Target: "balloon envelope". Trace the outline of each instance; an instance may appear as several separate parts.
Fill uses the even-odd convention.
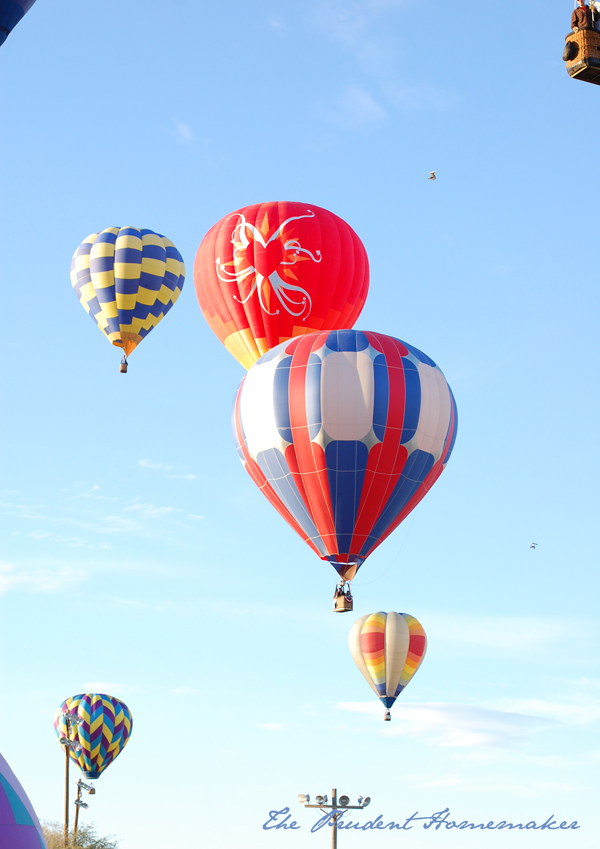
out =
[[[347,223],[329,211],[313,205],[294,202],[269,202],[245,207],[223,218],[206,235],[197,252],[194,267],[195,287],[201,309],[212,330],[230,352],[245,368],[249,368],[262,354],[285,340],[316,331],[352,327],[361,311],[367,295],[369,280],[368,258],[362,242]]]
[[[58,739],[67,735],[67,727],[63,713],[66,709],[71,714],[79,716],[83,721],[79,726],[71,726],[70,738],[81,744],[81,752],[70,751],[71,760],[79,766],[86,777],[90,779],[98,778],[120,753],[128,742],[132,729],[132,718],[128,707],[121,701],[108,695],[87,693],[77,695],[65,700],[55,715],[54,726]]]
[[[5,849],[48,849],[40,823],[26,793],[4,758],[0,753],[0,848]]]
[[[120,228],[115,227],[91,234],[81,244],[73,256],[71,267],[71,282],[81,304],[107,338],[128,355],[164,317],[179,297],[185,278],[185,269],[181,255],[170,240],[150,230],[130,227]]]
[[[350,580],[370,553],[404,520],[434,484],[448,463],[456,435],[457,413],[453,395],[439,367],[421,351],[395,338],[372,332],[344,330],[306,335],[278,346],[261,358],[243,379],[233,402],[232,427],[240,459],[259,488],[294,529],[321,558],[332,563],[342,577]]]
[[[2,45],[10,33],[16,25],[30,9],[36,0],[0,0],[0,46]]]
[[[427,645],[425,631],[417,619],[406,613],[392,613],[379,612],[362,616],[352,627],[349,637],[349,645],[352,656],[359,669],[369,684],[386,708],[391,708],[396,699],[411,680],[423,661]]]

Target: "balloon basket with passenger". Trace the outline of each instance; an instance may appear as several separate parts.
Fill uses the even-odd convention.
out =
[[[566,64],[566,68],[570,77],[600,86],[600,30],[600,14],[594,3],[589,6],[581,6],[580,9],[589,12],[589,19],[586,26],[578,27],[574,26],[573,31],[568,34],[565,39],[565,46],[562,57]]]
[[[353,599],[350,586],[346,581],[342,581],[336,585],[336,587],[333,598],[333,612],[351,612],[353,609]]]

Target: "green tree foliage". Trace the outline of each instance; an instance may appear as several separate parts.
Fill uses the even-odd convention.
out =
[[[77,835],[73,839],[72,828],[69,837],[68,849],[118,849],[118,843],[114,836],[102,837],[98,836],[93,823],[79,825]],[[48,845],[48,849],[64,849],[64,838],[63,825],[58,822],[46,821],[41,824]]]

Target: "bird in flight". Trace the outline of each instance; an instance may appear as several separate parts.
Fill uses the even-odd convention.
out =
[[[530,549],[534,549],[536,548],[538,544],[534,542],[532,542],[530,546]]]
[[[436,171],[431,171],[429,177],[426,179],[432,180],[436,180]]]

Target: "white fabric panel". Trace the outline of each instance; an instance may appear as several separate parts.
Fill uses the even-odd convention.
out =
[[[421,386],[421,407],[416,436],[416,443],[418,448],[433,455],[436,462],[441,455],[451,418],[451,400],[448,386],[444,377],[440,370],[423,363],[418,363],[418,370]]]
[[[402,674],[406,660],[409,647],[410,634],[407,622],[401,615],[395,612],[391,612],[386,615],[385,637],[386,696],[394,697]]]
[[[275,358],[249,370],[245,378],[240,397],[240,416],[246,437],[247,445],[250,454],[255,461],[261,452],[274,448],[279,448],[283,454],[288,443],[280,437],[276,425],[273,400],[273,392],[274,374],[280,359]]]
[[[351,654],[355,662],[365,679],[379,699],[380,695],[368,671],[362,655],[360,644],[360,637],[363,624],[371,614],[367,614],[359,619],[352,627],[349,636],[349,645]]]
[[[323,428],[331,440],[343,440],[358,441],[364,439],[371,430],[373,422],[374,386],[373,361],[367,352],[333,352],[324,357],[321,374],[321,403]]]

